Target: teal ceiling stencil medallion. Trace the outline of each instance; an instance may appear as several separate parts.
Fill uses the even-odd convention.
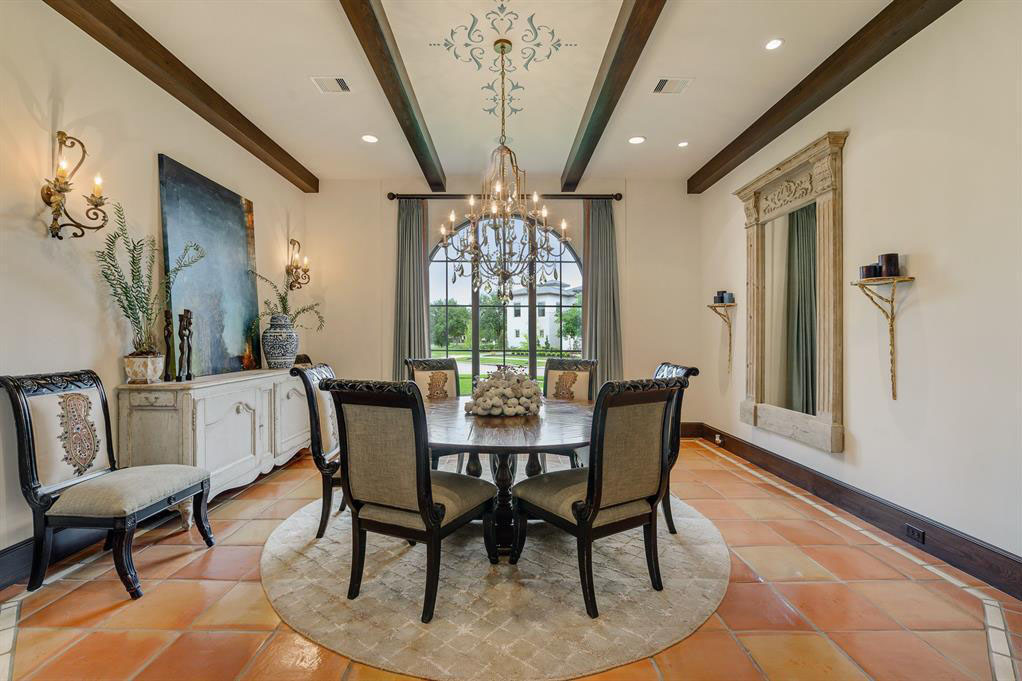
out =
[[[508,73],[516,71],[519,65],[527,72],[534,65],[548,61],[563,48],[577,47],[578,43],[564,42],[553,27],[536,21],[534,12],[526,18],[524,25],[520,24],[521,16],[509,6],[513,0],[495,0],[495,6],[484,14],[484,20],[480,20],[475,13],[470,13],[470,19],[465,23],[452,27],[441,41],[427,43],[431,46],[445,49],[456,61],[473,65],[476,71],[482,71],[485,60],[487,70],[493,73],[500,73],[500,58],[487,59],[486,48],[495,38],[512,37],[517,24],[523,32],[517,38],[521,46],[516,56],[506,55],[506,69]],[[496,116],[500,97],[494,79],[482,85],[480,89],[487,93],[483,111]],[[506,94],[506,102],[511,115],[522,110],[521,99],[525,86],[511,80],[512,87]]]

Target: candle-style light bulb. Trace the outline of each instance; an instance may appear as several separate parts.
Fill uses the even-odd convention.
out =
[[[533,194],[532,198],[534,205],[538,203],[538,197],[539,199],[538,193],[534,191]]]
[[[59,179],[66,179],[68,174],[67,170],[68,166],[66,159],[60,159],[56,172],[56,177]]]
[[[470,195],[469,199],[469,203],[470,207],[474,207],[475,199],[474,195]]]
[[[491,213],[496,213],[497,211],[497,204],[494,200],[491,204]]]
[[[494,186],[495,192],[499,195],[501,192],[501,182],[497,181]]]
[[[562,219],[560,226],[562,232],[562,236],[565,231],[567,226],[566,224],[566,220]]]
[[[456,219],[455,211],[453,210],[452,210],[449,216],[449,222],[454,223]]]
[[[97,198],[102,196],[102,190],[103,178],[97,174],[94,179],[94,185],[92,195]]]
[[[545,205],[542,207],[541,214],[544,219],[548,216],[548,214],[547,207]]]

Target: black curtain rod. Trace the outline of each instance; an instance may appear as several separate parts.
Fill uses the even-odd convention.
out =
[[[556,194],[541,194],[540,198],[551,200],[567,200],[571,199],[582,200],[611,199],[618,201],[623,199],[623,193],[605,194],[586,194],[558,193]],[[412,199],[467,200],[470,195],[466,194],[443,193],[421,194],[400,194],[391,192],[386,195],[389,200],[402,199]]]

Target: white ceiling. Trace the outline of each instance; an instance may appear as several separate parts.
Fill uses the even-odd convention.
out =
[[[478,174],[499,136],[499,63],[492,44],[498,37],[512,40],[507,80],[511,106],[507,126],[512,146],[529,172],[559,172],[567,157],[621,5],[621,0],[384,0],[383,5],[445,172],[450,175]]]
[[[589,176],[687,178],[776,102],[887,4],[886,0],[668,0],[586,172]],[[651,91],[660,77],[694,78],[680,95],[654,95]],[[765,43],[776,36],[785,40],[781,48],[771,51],[764,50]],[[647,142],[636,146],[626,143],[629,136],[646,136]],[[677,148],[678,141],[689,141],[689,147]]]
[[[114,0],[130,16],[320,179],[418,176],[420,171],[338,0],[204,0]],[[887,4],[880,0],[670,0],[663,12],[587,171],[587,176],[685,178],[709,159]],[[514,44],[512,78],[524,88],[514,92],[513,106],[523,109],[508,119],[508,134],[524,168],[532,174],[561,174],[620,6],[620,0],[503,0],[468,0],[382,0],[431,135],[448,176],[480,173],[499,132],[499,119],[484,110],[493,104],[483,86],[492,80],[493,38],[506,34]],[[351,93],[323,95],[313,86],[310,76],[342,76],[350,83]],[[694,78],[681,95],[652,95],[651,90],[660,77]],[[782,48],[768,53],[762,46],[771,37],[785,38]],[[535,58],[524,68],[528,45],[538,45]],[[628,145],[628,136],[647,136],[645,144]],[[367,132],[381,139],[373,146],[360,140]],[[467,37],[474,14],[477,32]],[[676,146],[681,139],[691,142],[684,150]]]

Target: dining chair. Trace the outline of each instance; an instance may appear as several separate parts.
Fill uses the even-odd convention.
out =
[[[488,481],[455,473],[431,470],[425,410],[420,390],[415,382],[396,382],[326,379],[318,386],[332,395],[337,415],[340,449],[341,481],[350,507],[352,528],[352,559],[348,598],[353,599],[359,595],[364,565],[368,531],[427,544],[426,586],[421,619],[424,624],[432,620],[438,585],[442,539],[473,520],[482,518],[484,543],[490,563],[497,563],[493,516],[496,487]]]
[[[686,380],[699,375],[699,368],[691,367],[664,362],[659,365],[654,373],[654,379],[664,379],[674,377],[684,377]],[[673,470],[679,456],[680,446],[681,411],[683,392],[678,398],[675,408],[676,413],[672,421],[673,427],[677,429],[677,437],[671,440],[676,445],[670,454],[669,470]],[[669,533],[677,534],[671,510],[669,491],[662,500],[662,510]]]
[[[322,380],[335,378],[335,374],[329,365],[321,363],[313,366],[295,366],[290,370],[290,374],[300,378],[303,384],[308,404],[310,427],[310,448],[314,462],[321,475],[322,487],[322,505],[320,521],[316,535],[316,539],[324,537],[332,505],[333,489],[341,486],[337,421],[333,402],[329,395],[318,389],[319,384]],[[343,490],[338,512],[343,512],[346,506]]]
[[[0,377],[12,405],[16,432],[20,486],[33,515],[33,558],[27,590],[34,591],[42,585],[49,562],[54,530],[67,527],[101,529],[108,532],[104,550],[112,548],[115,571],[132,599],[143,596],[131,551],[135,530],[140,521],[192,499],[195,523],[207,547],[215,544],[207,513],[211,473],[199,467],[173,464],[150,465],[118,468],[113,448],[106,392],[97,374],[89,370],[58,373]]]
[[[442,399],[455,399],[461,396],[460,377],[456,358],[406,358],[405,363],[408,373],[408,379],[416,383],[425,399],[432,401]],[[465,453],[452,450],[431,450],[431,468],[438,469],[440,456],[457,455],[456,472],[463,473]]]
[[[529,518],[541,519],[576,537],[579,572],[586,611],[594,619],[598,614],[592,568],[592,545],[595,540],[642,526],[648,572],[653,588],[658,591],[663,589],[657,550],[657,506],[665,495],[669,481],[669,454],[678,435],[671,425],[674,413],[674,406],[687,384],[687,378],[664,378],[604,383],[594,406],[589,467],[550,472],[522,480],[511,489],[515,508],[514,537],[510,562],[515,565],[523,552]]]
[[[544,398],[552,397],[558,399],[587,402],[593,400],[595,389],[597,359],[549,358],[545,362],[543,392]],[[583,461],[588,455],[588,448],[577,450],[573,449],[547,452],[551,454],[567,456],[572,468],[578,468],[583,465]],[[546,452],[538,455],[542,471],[547,472]]]

